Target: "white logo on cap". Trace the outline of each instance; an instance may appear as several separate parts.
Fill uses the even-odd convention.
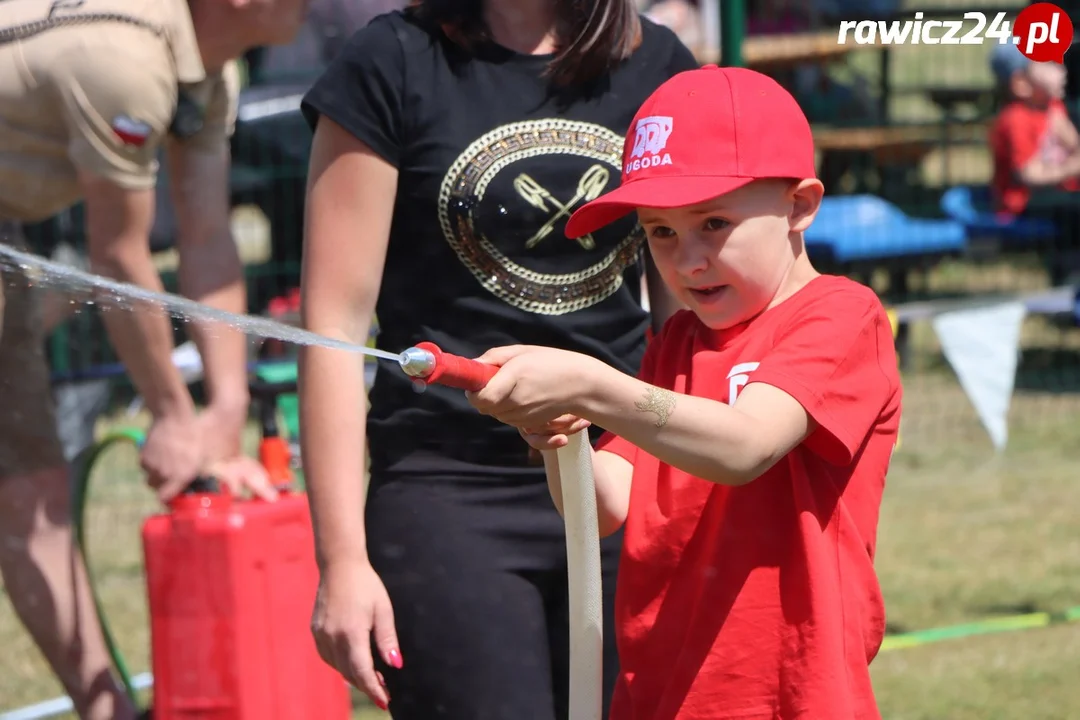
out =
[[[669,153],[663,152],[673,128],[673,118],[668,116],[650,116],[639,119],[636,126],[634,145],[630,155],[631,160],[627,163],[624,169],[625,174],[629,174],[639,169],[661,165],[671,165],[672,161]]]

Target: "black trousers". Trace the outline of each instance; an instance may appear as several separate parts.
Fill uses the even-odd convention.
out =
[[[488,478],[373,478],[366,511],[369,556],[391,598],[405,668],[397,671],[379,663],[391,696],[390,712],[394,720],[562,720],[567,717],[569,672],[567,567],[563,523],[553,506],[541,472],[528,479],[520,477],[504,482]],[[605,619],[604,718],[618,672],[613,626],[615,579],[622,533],[602,541]]]

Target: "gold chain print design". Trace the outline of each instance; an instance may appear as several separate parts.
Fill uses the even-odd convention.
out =
[[[624,270],[635,262],[644,238],[637,228],[619,241],[611,251],[583,271],[564,274],[547,274],[533,271],[511,260],[488,240],[475,226],[472,209],[478,207],[493,179],[516,163],[537,156],[567,154],[593,161],[578,181],[575,194],[561,199],[524,172],[515,173],[511,184],[516,195],[524,202],[541,211],[547,218],[523,244],[527,251],[547,242],[570,242],[554,229],[581,204],[602,195],[612,173],[620,173],[623,137],[597,124],[554,119],[517,122],[489,131],[464,150],[445,175],[439,194],[439,219],[446,240],[469,271],[491,293],[512,306],[540,315],[558,315],[577,311],[603,301],[622,286]],[[596,249],[595,239],[590,234],[576,240],[582,252]]]

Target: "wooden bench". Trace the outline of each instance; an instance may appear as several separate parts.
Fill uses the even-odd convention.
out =
[[[751,36],[742,41],[742,52],[744,64],[748,67],[765,73],[806,64],[823,64],[842,58],[855,49],[869,46],[850,44],[838,45],[836,30],[799,33]],[[720,62],[720,52],[718,48],[698,48],[695,54],[701,64],[714,64]]]
[[[888,160],[895,158],[920,160],[943,139],[941,125],[896,125],[871,127],[828,127],[814,128],[813,134],[817,150],[824,152],[853,152],[874,154],[875,159]],[[986,122],[956,123],[949,131],[954,141],[984,142],[990,125]]]
[[[893,174],[901,174],[918,166],[934,149],[942,147],[947,141],[941,125],[929,125],[906,125],[867,127],[814,127],[813,132],[816,149],[820,154],[820,172],[822,181],[829,187],[836,188],[841,184],[841,177],[850,171],[857,172],[869,162],[873,169]],[[949,128],[948,142],[984,142],[989,127],[986,122],[957,123]]]

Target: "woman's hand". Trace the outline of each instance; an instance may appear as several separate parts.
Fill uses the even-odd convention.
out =
[[[339,561],[326,567],[321,574],[311,625],[318,652],[324,661],[339,672],[349,683],[366,694],[380,709],[387,710],[390,699],[382,674],[375,670],[371,651],[372,637],[385,663],[398,670],[404,665],[398,646],[392,606],[384,585],[367,560],[353,559]]]

